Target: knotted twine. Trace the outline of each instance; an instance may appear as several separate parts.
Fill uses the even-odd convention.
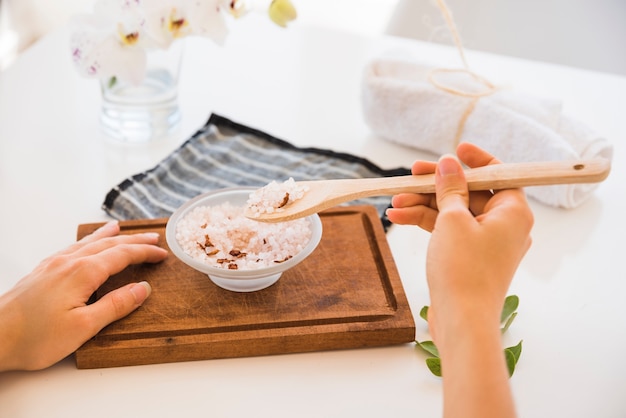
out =
[[[465,54],[461,39],[451,12],[445,1],[446,0],[437,0],[437,4],[450,31],[464,67],[462,68],[436,68],[431,70],[428,76],[429,82],[439,89],[451,94],[472,99],[471,100],[462,115],[458,125],[453,143],[455,148],[459,144],[467,119],[474,109],[480,98],[493,94],[497,89],[491,82],[470,70]],[[442,81],[437,79],[437,75],[454,73],[459,74],[467,74],[474,80],[483,85],[486,89],[475,92],[462,90],[446,84]]]

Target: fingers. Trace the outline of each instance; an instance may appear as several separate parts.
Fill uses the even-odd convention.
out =
[[[417,174],[422,170],[427,171],[435,168],[436,195],[410,194],[400,194],[393,197],[392,202],[393,208],[387,210],[386,215],[391,222],[397,224],[409,224],[416,225],[429,232],[433,231],[438,215],[444,208],[442,204],[449,210],[454,209],[463,211],[471,215],[468,209],[470,204],[469,193],[462,165],[452,156],[444,156],[436,163],[416,162],[413,166],[413,173]]]
[[[523,254],[527,251],[531,244],[530,232],[535,221],[531,210],[527,203],[523,189],[508,189],[498,191],[495,195],[489,192],[471,192],[470,209],[476,216],[477,221],[485,225],[497,223],[501,224],[499,229],[508,233],[509,237],[503,241],[518,242],[523,239]],[[502,162],[486,151],[471,143],[462,143],[457,148],[458,158],[471,168],[502,163]],[[520,253],[520,259],[524,255]]]
[[[493,192],[489,191],[474,191],[470,193],[469,208],[472,214],[476,216],[481,214],[485,212],[485,209],[489,202],[494,196]]]
[[[386,211],[387,218],[394,224],[407,225],[416,225],[425,230],[432,231],[437,214],[435,196],[432,194],[418,194],[405,193],[392,196],[391,205],[394,206]],[[413,163],[411,173],[415,175],[429,174],[434,173],[436,166],[436,162],[424,161],[419,160]]]
[[[92,233],[84,237],[77,242],[58,252],[59,255],[65,254],[69,254],[73,253],[84,246],[88,244],[99,240],[106,237],[111,237],[115,236],[119,234],[120,230],[119,222],[117,220],[113,220],[106,223],[102,226]]]
[[[510,198],[516,200],[522,199],[520,202],[515,202],[514,205],[521,208],[527,208],[526,198],[522,189],[499,190],[495,196],[490,191],[472,192],[470,203],[470,209],[474,214],[478,215],[491,210],[495,207],[499,206]],[[474,144],[465,142],[460,144],[457,148],[457,154],[461,160],[468,166],[472,168],[502,163],[497,158]],[[527,217],[526,213],[523,217]]]
[[[501,163],[502,162],[489,153],[481,148],[469,142],[464,142],[459,144],[456,151],[460,160],[470,168],[480,167],[488,165]]]
[[[68,275],[81,278],[81,282],[88,296],[105,282],[109,277],[122,271],[131,264],[150,263],[160,262],[167,257],[167,250],[156,245],[159,239],[159,233],[145,233],[141,234],[123,235],[103,238],[85,245],[81,248],[76,249],[73,253],[64,255],[66,262],[67,268],[71,269]]]
[[[413,175],[430,174],[435,172],[436,167],[437,163],[435,162],[418,160],[413,163],[411,171]]]
[[[417,225],[431,232],[436,219],[439,199],[448,196],[461,199],[459,201],[465,209],[469,209],[471,214],[478,215],[483,214],[493,195],[490,191],[468,192],[462,166],[452,157],[442,157],[439,162],[417,161],[412,165],[412,175],[430,174],[438,171],[440,184],[436,194],[400,194],[393,197],[391,202],[394,209],[387,210],[387,216],[391,222],[399,224],[412,224]],[[461,143],[457,148],[457,153],[459,160],[471,168],[500,163],[498,159],[474,144],[468,143]],[[456,178],[447,177],[446,168],[451,170]],[[441,178],[448,178],[445,182],[441,184]],[[446,167],[440,165],[444,159]],[[447,189],[453,187],[452,191]]]
[[[455,157],[448,155],[444,155],[438,162],[435,174],[435,180],[437,207],[440,213],[451,210],[464,210],[469,213],[469,193],[465,176],[462,166]]]
[[[150,263],[160,262],[167,257],[167,250],[151,244],[124,243],[115,245],[105,249],[97,253],[84,257],[84,265],[92,267],[98,282],[94,284],[98,286],[108,279],[109,276],[119,273],[131,264]]]
[[[67,255],[78,258],[97,254],[119,245],[130,245],[134,244],[138,245],[147,244],[154,245],[158,244],[159,238],[159,234],[155,232],[149,232],[143,233],[118,235],[120,231],[119,221],[115,220],[105,224],[90,234],[56,254],[57,255]]]
[[[404,208],[391,208],[386,211],[387,218],[394,224],[405,225],[416,225],[431,233],[434,227],[438,212],[437,210],[427,206],[419,205],[417,206],[412,206]]]
[[[473,168],[496,164],[500,164],[502,162],[483,149],[471,143],[463,142],[457,148],[457,154],[460,160],[469,167]],[[476,215],[484,213],[487,205],[493,197],[493,193],[489,191],[477,191],[471,193],[470,204],[469,208],[472,213]]]
[[[101,252],[118,245],[129,244],[157,244],[159,240],[159,234],[155,232],[146,232],[148,233],[128,234],[101,238],[95,241],[84,244],[80,247],[74,249],[73,255],[77,257],[89,256]]]
[[[90,335],[94,335],[107,325],[126,316],[141,306],[150,295],[152,290],[150,286],[147,282],[142,282],[138,283],[133,283],[114,290],[106,294],[96,302],[81,309],[87,320],[87,326],[89,329]]]
[[[437,215],[435,195],[431,194],[419,194],[403,193],[392,197],[391,203],[393,208],[386,210],[387,217],[392,223],[402,225],[415,225],[427,231],[432,232]]]
[[[90,242],[94,241],[103,237],[108,237],[117,235],[120,231],[120,226],[118,220],[113,220],[106,223],[99,228],[91,234],[84,237],[81,241],[86,242]]]
[[[506,189],[498,192],[491,200],[488,208],[490,215],[489,220],[483,222],[500,222],[509,226],[506,230],[512,233],[517,232],[526,237],[530,232],[534,223],[534,216],[527,202],[526,197],[521,189]]]
[[[404,208],[419,205],[423,205],[428,206],[435,207],[436,203],[433,195],[426,194],[422,194],[402,193],[392,197],[391,203],[394,208]]]

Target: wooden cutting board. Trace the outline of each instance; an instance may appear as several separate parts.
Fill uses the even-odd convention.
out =
[[[204,275],[183,264],[172,253],[163,263],[132,266],[110,278],[94,295],[95,301],[113,289],[130,282],[147,280],[154,289],[149,299],[132,314],[110,325],[76,351],[75,356],[77,368],[94,368],[291,353],[390,345],[412,342],[415,338],[415,324],[377,212],[373,206],[351,206],[343,208],[336,208],[320,213],[323,226],[323,236],[318,248],[304,261],[284,274],[276,284],[257,292],[237,293],[219,288]],[[160,246],[168,248],[164,238],[167,219],[120,222],[122,233],[157,231],[161,234]],[[103,224],[80,224],[77,235],[79,239]]]

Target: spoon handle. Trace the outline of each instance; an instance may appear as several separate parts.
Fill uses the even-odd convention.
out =
[[[595,183],[604,180],[610,172],[610,160],[602,158],[588,160],[543,162],[533,162],[491,165],[470,170],[466,173],[470,190],[480,190],[491,189],[495,190],[533,186],[582,183]]]

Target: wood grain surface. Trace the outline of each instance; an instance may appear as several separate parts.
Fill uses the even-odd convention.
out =
[[[163,262],[155,265],[145,264],[130,267],[109,279],[94,295],[94,301],[109,291],[130,282],[147,280],[154,290],[144,305],[127,317],[110,325],[76,351],[75,356],[77,368],[94,368],[291,353],[388,345],[412,342],[415,337],[414,321],[377,212],[373,206],[351,206],[343,208],[334,208],[320,213],[323,225],[323,236],[318,248],[303,262],[284,273],[276,284],[257,292],[239,293],[219,288],[204,275],[183,264],[172,254]],[[120,222],[122,233],[155,231],[161,234],[160,246],[168,248],[164,238],[167,219]],[[78,238],[90,233],[102,224],[82,224],[78,228]]]

